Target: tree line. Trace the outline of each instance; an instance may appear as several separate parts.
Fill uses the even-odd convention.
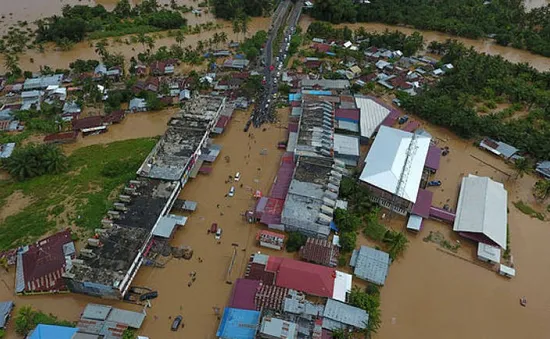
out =
[[[433,42],[428,45],[428,50],[442,56],[441,63],[451,63],[456,67],[432,86],[425,86],[417,96],[399,95],[404,109],[438,125],[445,126],[464,138],[487,136],[510,144],[540,160],[550,159],[550,85],[550,72],[539,72],[525,63],[514,64],[505,60],[500,56],[492,56],[476,52],[473,48],[468,49],[461,43],[454,40],[448,40],[444,43]],[[527,112],[527,114],[510,120],[510,116],[515,112],[508,110],[496,111],[486,114],[478,114],[476,107],[481,101],[495,108],[497,103],[515,104]]]
[[[37,21],[36,38],[37,42],[53,41],[59,44],[81,42],[87,34],[99,31],[115,32],[122,31],[127,34],[148,31],[154,31],[180,28],[186,25],[187,21],[178,10],[174,10],[162,8],[155,0],[146,0],[132,8],[128,0],[120,0],[112,12],[107,11],[102,5],[91,6],[81,5],[64,5],[61,16],[56,15]]]
[[[273,0],[234,0],[230,1],[226,0],[212,0],[211,3],[216,17],[229,20],[245,15],[255,17],[269,15],[273,7]]]
[[[334,23],[351,22],[380,22],[393,25],[404,24],[420,29],[440,31],[449,34],[476,39],[487,36],[494,37],[497,43],[524,49],[546,56],[550,56],[550,6],[533,9],[527,13],[522,0],[495,0],[488,2],[477,0],[416,0],[413,5],[409,0],[374,0],[367,4],[359,3],[352,0],[317,0],[311,13],[314,18]]]

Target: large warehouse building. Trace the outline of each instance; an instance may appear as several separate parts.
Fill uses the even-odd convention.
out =
[[[467,177],[463,177],[462,182],[453,230],[465,237],[475,241],[506,249],[507,227],[507,192],[502,184],[494,181],[487,177],[479,177],[471,174]]]
[[[429,170],[425,168],[425,165],[431,138],[424,135],[415,134],[384,126],[381,126],[365,161],[365,165],[359,179],[366,184],[372,193],[372,199],[382,206],[404,215],[411,210],[417,199],[420,184],[423,177],[428,175]]]

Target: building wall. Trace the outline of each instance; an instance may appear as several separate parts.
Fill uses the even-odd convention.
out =
[[[296,231],[315,238],[327,239],[329,235],[322,234],[317,232],[318,224],[312,222],[291,218],[285,217],[283,214],[281,221],[285,226],[285,231],[287,232]]]
[[[114,289],[109,286],[104,285],[96,283],[75,281],[76,280],[66,278],[65,280],[68,287],[71,292],[75,293],[79,293],[102,298],[107,299],[121,299],[120,291],[118,289]]]
[[[384,208],[391,209],[393,202],[393,211],[397,213],[405,216],[412,208],[412,203],[395,195],[368,184],[367,185],[371,194],[371,200],[377,203]]]

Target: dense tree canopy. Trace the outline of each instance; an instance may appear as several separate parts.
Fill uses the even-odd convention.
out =
[[[83,40],[87,33],[100,31],[113,32],[119,31],[129,33],[143,28],[147,31],[182,28],[186,23],[186,19],[182,17],[180,12],[161,8],[155,0],[147,0],[132,8],[127,0],[120,1],[112,12],[107,11],[102,5],[91,6],[81,5],[64,5],[61,16],[54,16],[37,21],[36,37],[38,42],[47,41],[54,41],[58,43],[64,40],[75,42]]]
[[[381,22],[391,24],[407,24],[419,29],[436,30],[455,35],[473,38],[483,37],[489,35],[494,36],[497,42],[504,45],[510,44],[519,48],[524,48],[539,54],[550,56],[550,6],[538,8],[526,13],[522,0],[495,0],[488,2],[477,0],[416,0],[413,5],[410,0],[372,0],[367,4],[360,4],[352,0],[317,0],[311,14],[316,18],[334,23],[351,22]]]
[[[230,20],[244,14],[251,16],[256,16],[269,15],[273,6],[273,0],[212,0],[212,3],[216,17]]]
[[[529,153],[538,159],[550,159],[550,91],[550,72],[541,73],[525,64],[513,64],[498,56],[491,56],[478,53],[472,49],[468,49],[460,43],[450,40],[444,43],[430,43],[428,50],[441,54],[443,62],[451,62],[455,67],[453,71],[447,74],[433,86],[428,86],[417,96],[403,98],[403,108],[432,122],[449,128],[461,136],[467,138],[479,136],[488,136],[501,140]],[[484,115],[478,115],[475,105],[480,101],[496,101],[511,103],[528,110],[528,114],[520,118],[508,119],[509,113],[505,110]]]
[[[20,180],[22,180],[46,174],[53,174],[62,172],[67,168],[66,157],[59,148],[51,145],[44,144],[42,145],[32,145],[16,148],[11,157],[3,160],[2,165],[12,176]]]

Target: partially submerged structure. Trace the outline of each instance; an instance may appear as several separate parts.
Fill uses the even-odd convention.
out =
[[[369,282],[379,285],[384,285],[386,277],[387,277],[391,261],[388,253],[366,246],[361,246],[359,250],[354,250],[349,264],[354,268],[354,275]]]
[[[95,304],[88,304],[85,308],[77,325],[78,333],[97,336],[98,338],[109,339],[117,339],[122,337],[123,332],[127,329],[139,329],[144,321],[146,316],[145,312],[136,312],[115,308],[107,305]]]
[[[260,312],[256,311],[239,309],[226,307],[223,314],[220,324],[216,333],[216,337],[220,339],[254,339],[260,322]]]
[[[76,255],[75,247],[71,237],[70,229],[67,229],[31,244],[24,246],[18,249],[17,254],[17,262],[15,280],[15,290],[16,294],[56,293],[68,290],[62,277],[66,270],[71,269],[72,263]]]
[[[225,107],[225,97],[221,97],[199,96],[185,105],[182,111],[175,115],[168,124],[168,129],[164,135],[151,152],[138,171],[138,175],[150,178],[166,180],[181,180],[183,185],[187,180],[189,171],[191,171],[200,154],[201,148],[205,145],[211,130],[216,124],[222,111]]]
[[[330,223],[332,223],[335,204],[338,195],[339,187],[343,172],[343,168],[334,164],[331,158],[327,159],[308,157],[300,157],[296,165],[293,178],[290,185],[282,213],[281,221],[284,225],[285,231],[298,231],[312,237],[327,239],[330,232]]]
[[[365,310],[355,307],[338,300],[328,299],[324,309],[323,318],[323,328],[330,330],[345,329],[355,330],[367,328],[368,324],[369,316]]]
[[[506,249],[507,245],[507,192],[502,184],[494,181],[487,177],[479,177],[471,174],[461,180],[462,181],[453,230],[465,237],[475,241]]]
[[[259,338],[272,339],[277,339],[281,338],[290,339],[298,339],[298,326],[296,323],[284,320],[280,318],[270,316],[266,316],[262,318],[259,329]]]
[[[513,159],[519,156],[516,154],[520,151],[513,146],[510,145],[503,142],[497,141],[490,138],[483,138],[479,144],[479,147],[486,150],[507,160]]]
[[[424,169],[430,143],[430,137],[411,133],[388,127],[382,125],[366,158],[364,167],[359,179],[367,185],[372,194],[371,199],[384,207],[403,215],[410,211],[416,202],[420,184],[422,179],[427,177],[430,169]]]
[[[301,259],[306,261],[325,266],[334,267],[338,266],[339,251],[339,247],[335,245],[331,242],[326,239],[308,238],[305,245],[300,248],[299,253]]]

